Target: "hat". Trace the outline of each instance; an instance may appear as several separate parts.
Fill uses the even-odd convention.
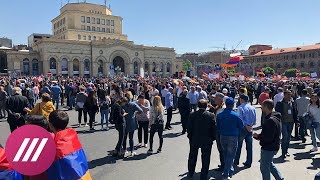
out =
[[[241,96],[240,94],[240,99],[242,99],[247,102],[249,99],[249,98],[246,94],[242,94]]]
[[[93,92],[94,91],[92,87],[88,87],[86,91],[89,92]]]
[[[201,86],[197,85],[196,88],[202,89]]]
[[[225,97],[224,94],[218,92],[214,94],[213,97],[215,97],[223,99]]]
[[[228,97],[230,98],[227,98],[225,102],[226,106],[229,106],[234,105],[235,102],[233,98],[232,97]]]
[[[18,94],[21,95],[22,94],[21,89],[20,87],[14,87],[12,93],[12,95]]]
[[[222,93],[228,93],[228,91],[225,87],[222,91]]]

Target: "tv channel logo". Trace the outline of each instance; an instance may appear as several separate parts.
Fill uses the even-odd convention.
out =
[[[55,143],[51,134],[47,131],[41,127],[34,125],[25,125],[15,130],[9,137],[6,143],[5,151],[6,153],[7,159],[12,168],[22,174],[30,176],[41,174],[49,168],[53,162],[55,157],[56,151]]]

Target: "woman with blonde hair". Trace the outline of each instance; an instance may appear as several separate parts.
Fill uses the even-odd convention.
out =
[[[159,140],[159,147],[157,151],[159,154],[162,150],[163,140],[164,120],[164,108],[161,101],[161,97],[159,96],[155,96],[153,101],[153,105],[150,111],[150,127],[151,125],[150,133],[150,137],[149,141],[150,145],[150,150],[149,148],[148,153],[152,153],[153,151],[153,138],[155,133],[158,132]]]
[[[50,95],[47,93],[43,93],[41,98],[42,100],[42,102],[41,103],[37,103],[35,107],[31,110],[28,108],[23,109],[29,114],[32,115],[43,115],[48,121],[49,115],[49,114],[55,110],[55,107],[52,102],[51,99]]]

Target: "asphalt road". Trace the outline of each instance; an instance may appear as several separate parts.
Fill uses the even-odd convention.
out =
[[[113,157],[108,153],[115,148],[117,137],[116,130],[112,128],[108,131],[101,131],[99,123],[96,126],[96,131],[92,132],[88,131],[88,127],[84,127],[76,128],[87,157],[91,175],[94,180],[121,180],[125,179],[136,180],[169,180],[186,179],[187,171],[187,163],[189,148],[188,141],[186,135],[181,135],[180,115],[175,111],[173,117],[173,129],[164,132],[164,141],[162,153],[147,154],[147,148],[140,148],[136,150],[137,154],[136,156],[119,159]],[[306,144],[301,144],[301,141],[292,141],[288,152],[292,155],[284,162],[279,158],[280,154],[278,153],[274,161],[285,178],[291,180],[311,180],[319,170],[320,166],[320,152],[311,153],[308,151],[312,148],[310,139],[308,136]],[[246,170],[242,165],[246,158],[245,144],[243,147],[240,162],[240,166],[236,169],[236,173],[232,179],[239,180],[245,180],[249,179],[256,180],[262,179],[259,168],[260,145],[254,139],[254,155],[252,167]],[[209,176],[213,179],[221,179],[221,174],[214,170],[219,165],[218,152],[215,142],[212,149],[210,169]],[[4,145],[7,138],[10,132],[6,120],[0,120],[0,143]],[[74,127],[77,123],[77,112],[73,111],[68,111],[70,118],[69,126]],[[201,157],[199,152],[198,162],[194,179],[199,179],[199,174],[201,167]],[[257,128],[260,124],[261,109],[257,108],[258,119],[257,122]],[[154,141],[154,150],[157,149],[158,141],[157,135],[155,135]],[[134,135],[135,145],[137,144],[137,130]],[[96,120],[100,123],[100,118],[97,114]]]

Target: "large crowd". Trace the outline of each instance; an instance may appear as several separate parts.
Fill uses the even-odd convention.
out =
[[[130,78],[126,77],[112,78],[80,78],[52,77],[23,77],[17,78],[3,77],[0,81],[0,118],[7,118],[11,132],[25,124],[39,124],[53,133],[50,116],[58,116],[54,119],[61,118],[59,109],[76,110],[78,114],[78,127],[82,126],[87,127],[89,131],[95,131],[96,114],[100,114],[100,126],[102,130],[109,130],[110,126],[114,126],[118,133],[118,141],[111,155],[121,158],[135,155],[135,146],[148,148],[148,153],[154,153],[153,135],[158,134],[159,139],[158,154],[163,150],[163,131],[172,129],[171,123],[173,111],[178,111],[181,117],[181,133],[186,134],[189,139],[190,149],[188,163],[188,177],[193,177],[197,160],[198,150],[201,149],[202,159],[201,179],[207,179],[213,142],[216,141],[217,149],[220,156],[220,164],[217,170],[221,171],[223,179],[230,179],[234,174],[234,167],[239,165],[243,141],[245,142],[247,154],[246,160],[243,164],[246,168],[250,168],[252,163],[253,149],[253,139],[259,140],[261,147],[260,169],[263,180],[271,180],[270,173],[277,179],[284,179],[285,175],[281,173],[273,163],[273,158],[281,148],[281,158],[286,159],[290,154],[289,144],[292,139],[305,143],[307,137],[311,136],[312,146],[310,153],[318,151],[317,138],[320,139],[320,84],[317,79],[306,81],[295,80],[273,81],[267,81],[253,80],[249,81],[207,80],[196,78],[175,79],[171,78]],[[258,134],[253,130],[257,119],[261,120],[261,132]],[[256,107],[262,107],[262,116],[257,118]],[[138,130],[138,144],[134,143],[134,132]],[[42,115],[42,119],[32,117]],[[129,139],[129,148],[127,148],[127,139]],[[66,129],[66,125],[61,128]]]

